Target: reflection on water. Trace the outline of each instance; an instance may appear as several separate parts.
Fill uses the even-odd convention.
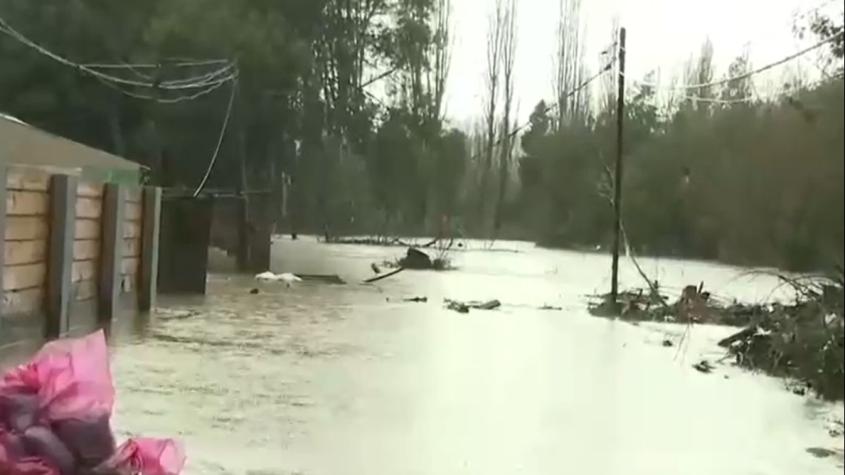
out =
[[[340,275],[349,285],[303,284],[288,288],[278,284],[257,284],[251,277],[212,274],[205,298],[161,298],[162,309],[139,341],[123,343],[115,352],[115,372],[119,393],[116,426],[130,433],[177,434],[188,443],[190,474],[515,474],[832,474],[840,471],[842,439],[828,436],[824,419],[842,414],[842,406],[812,402],[783,390],[781,381],[725,367],[705,376],[689,367],[696,358],[722,356],[713,343],[732,330],[696,326],[684,352],[660,345],[666,333],[682,333],[685,328],[650,324],[635,326],[591,317],[585,312],[584,296],[605,291],[609,285],[608,257],[538,249],[523,243],[499,243],[493,251],[474,246],[450,255],[459,270],[439,273],[407,271],[371,286],[356,283],[374,275],[369,264],[401,255],[404,249],[324,245],[304,240],[275,242],[272,272]],[[748,276],[731,267],[670,260],[644,260],[642,265],[669,289],[703,281],[717,295],[749,301],[765,300],[777,283],[772,279]],[[443,309],[443,298],[466,300],[500,299],[503,308],[460,314]],[[623,285],[641,285],[633,268],[622,267]],[[427,303],[400,303],[401,298],[427,296]],[[830,457],[817,458],[810,449],[834,450]],[[544,304],[561,310],[539,310]]]

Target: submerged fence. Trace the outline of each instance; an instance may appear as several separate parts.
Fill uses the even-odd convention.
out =
[[[0,362],[24,354],[41,345],[47,339],[83,333],[99,327],[111,329],[113,325],[130,322],[138,313],[154,308],[156,295],[159,223],[161,210],[161,189],[92,182],[38,168],[13,167],[5,168],[0,165],[0,196],[6,205],[0,216],[0,259],[2,298],[0,302]]]

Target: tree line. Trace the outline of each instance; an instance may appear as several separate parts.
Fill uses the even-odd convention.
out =
[[[819,17],[809,20],[806,33],[829,41],[820,64],[823,79],[810,83],[797,74],[784,82],[769,100],[758,96],[750,74],[755,70],[746,53],[739,55],[722,74],[713,66],[713,47],[708,41],[688,63],[682,76],[668,84],[668,92],[656,88],[654,73],[628,84],[632,94],[626,98],[624,139],[623,228],[632,252],[652,255],[699,258],[746,265],[763,265],[805,271],[843,266],[843,154],[843,121],[842,20]],[[546,103],[539,103],[531,117],[531,126],[521,139],[525,154],[520,161],[521,194],[512,207],[513,217],[520,216],[523,228],[545,245],[582,248],[609,247],[612,237],[613,164],[616,127],[615,94],[607,86],[598,95],[599,111],[567,119],[550,115]]]
[[[532,73],[516,69],[518,1],[496,0],[489,15],[483,84],[484,96],[475,126],[464,130],[450,125],[443,112],[453,38],[450,0],[149,0],[142,2],[111,2],[100,0],[0,0],[0,18],[43,48],[80,64],[111,63],[121,75],[153,84],[144,90],[111,83],[55,61],[0,31],[0,109],[31,124],[136,161],[148,167],[151,182],[173,189],[195,190],[208,168],[225,121],[219,156],[209,176],[207,188],[272,191],[280,230],[340,234],[435,234],[444,230],[465,237],[530,239],[549,246],[596,248],[609,244],[611,233],[612,159],[615,147],[615,24],[603,76],[586,88],[579,87],[593,72],[586,67],[581,0],[561,0],[553,100],[538,103],[526,128],[516,122],[514,91],[517,75]],[[791,79],[774,99],[759,99],[748,77],[714,87],[684,88],[742,75],[754,68],[746,55],[739,55],[726,71],[716,72],[711,45],[705,44],[674,84],[680,92],[670,95],[655,87],[653,75],[630,83],[626,102],[624,223],[633,252],[807,269],[843,262],[843,176],[842,17],[816,17],[809,20],[802,34],[833,39],[826,47],[825,80],[810,85]],[[202,59],[225,59],[236,67],[238,77],[191,100],[171,101],[161,84],[177,84],[184,75],[216,78]]]
[[[154,0],[139,2],[110,2],[99,0],[0,0],[0,16],[6,24],[46,50],[79,64],[111,64],[124,78],[146,80],[155,86],[141,90],[121,83],[114,84],[54,60],[6,34],[0,34],[0,109],[31,124],[139,162],[149,168],[151,182],[171,188],[195,189],[210,163],[234,87],[234,100],[219,157],[206,185],[211,189],[280,190],[286,183],[289,215],[278,217],[286,226],[308,231],[330,229],[333,234],[359,229],[415,228],[429,216],[452,214],[468,151],[466,134],[445,124],[443,106],[451,41],[449,0],[255,0],[241,3],[221,0]],[[208,58],[230,60],[238,70],[237,79],[192,100],[174,101],[171,93],[154,85],[177,84],[179,77],[204,75],[209,68],[186,66]]]

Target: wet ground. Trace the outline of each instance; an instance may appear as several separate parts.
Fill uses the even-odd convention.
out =
[[[119,393],[115,424],[124,434],[175,435],[185,440],[189,455],[188,474],[361,474],[374,475],[529,474],[724,475],[841,474],[842,438],[828,435],[827,421],[842,417],[842,404],[826,404],[788,392],[781,381],[723,365],[706,375],[690,367],[696,360],[723,356],[714,343],[733,329],[694,326],[683,347],[662,347],[663,339],[679,340],[685,326],[627,324],[588,316],[584,295],[607,291],[610,259],[606,256],[536,249],[527,244],[501,243],[486,251],[480,243],[449,255],[460,270],[439,273],[408,271],[370,286],[358,283],[374,274],[369,264],[402,254],[402,248],[324,245],[305,239],[274,243],[273,272],[339,274],[349,285],[256,283],[252,278],[217,273],[209,277],[209,295],[201,299],[162,299],[163,308],[139,341],[122,343],[115,351],[114,371]],[[735,268],[693,262],[643,260],[644,269],[670,288],[701,281],[717,295],[758,302],[772,295],[775,280],[750,276]],[[501,309],[460,314],[444,309],[443,299],[501,299]],[[623,284],[642,285],[625,261]],[[403,303],[401,298],[427,296],[428,303]]]

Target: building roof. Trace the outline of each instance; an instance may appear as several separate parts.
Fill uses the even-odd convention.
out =
[[[101,178],[116,175],[139,177],[143,167],[136,163],[100,150],[57,136],[29,125],[13,117],[0,113],[0,162],[9,165],[19,165],[78,171],[83,176],[96,175]]]

